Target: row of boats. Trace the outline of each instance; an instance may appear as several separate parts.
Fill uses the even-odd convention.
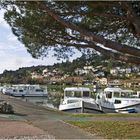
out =
[[[0,90],[3,94],[17,97],[37,97],[48,96],[48,94],[47,89],[42,88],[38,85],[23,84],[19,84],[17,85],[13,85],[9,87],[8,86],[4,86],[0,88]]]
[[[121,113],[140,113],[140,91],[135,92],[132,90],[123,90],[122,88],[114,86],[111,86],[106,88],[101,92],[96,93],[96,95],[94,99],[91,95],[91,91],[89,88],[83,87],[68,87],[64,89],[64,96],[60,103],[59,108],[60,111],[63,111],[77,113],[116,113],[114,112]],[[14,85],[9,87],[5,86],[4,87],[0,87],[0,91],[4,94],[17,97],[46,97],[48,96],[48,92],[46,88],[42,88],[38,85],[29,85],[22,84],[18,85]]]
[[[91,92],[89,88],[81,87],[72,87],[70,88],[65,88],[64,93],[64,98],[61,102],[59,108],[59,110],[63,111],[79,113],[140,113],[140,91],[135,92],[131,90],[124,90],[119,87],[108,87],[103,90],[103,91],[96,94],[96,98],[95,99],[91,98]]]

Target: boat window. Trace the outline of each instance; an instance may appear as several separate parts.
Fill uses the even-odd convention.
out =
[[[117,104],[121,104],[121,100],[115,100],[115,102],[113,103]]]
[[[23,90],[19,90],[19,92],[23,92]]]
[[[81,92],[79,91],[75,91],[74,93],[74,97],[81,97]]]
[[[121,97],[126,97],[126,95],[123,91],[121,94]]]
[[[78,100],[67,100],[67,103],[73,103],[78,102]]]
[[[121,95],[121,97],[126,98],[133,98],[133,94],[130,92],[122,92]]]
[[[14,88],[13,92],[17,92],[16,88],[15,90]]]
[[[83,91],[83,97],[89,97],[90,95],[91,94],[87,91]]]
[[[118,92],[114,92],[114,97],[120,97],[120,93]]]
[[[43,89],[37,89],[34,91],[39,92],[43,92]]]
[[[133,92],[133,95],[137,95],[137,92]]]
[[[69,97],[73,97],[74,96],[74,92],[72,91],[65,91],[65,96]]]
[[[106,98],[112,98],[112,92],[107,92],[106,94]]]
[[[100,96],[98,94],[97,98],[100,99]]]

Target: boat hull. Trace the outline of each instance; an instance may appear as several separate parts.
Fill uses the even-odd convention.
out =
[[[89,102],[80,101],[82,102],[78,102],[64,105],[60,105],[59,110],[62,111],[74,113],[103,113],[103,111],[99,108],[97,104],[87,103]]]
[[[140,103],[138,104],[132,105],[119,108],[109,108],[102,106],[101,107],[102,111],[106,113],[140,113]]]

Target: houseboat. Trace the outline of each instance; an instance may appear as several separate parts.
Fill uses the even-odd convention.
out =
[[[99,106],[98,106],[93,98],[91,98],[91,92],[89,88],[81,87],[68,87],[70,88],[65,88],[64,91],[64,98],[61,102],[60,107],[59,105],[59,110],[62,111],[77,113],[102,113],[102,111]]]
[[[42,88],[38,85],[26,85],[22,84],[20,85],[13,85],[12,87],[3,89],[3,93],[9,95],[17,97],[38,97],[47,96],[48,94],[47,89],[44,89]]]
[[[96,103],[100,106],[103,111],[103,112],[110,113],[116,113],[114,112],[123,113],[140,113],[140,99],[137,92],[136,94],[134,91],[130,90],[124,90],[118,87],[108,87],[106,88],[105,88],[103,92],[97,94],[96,99]]]

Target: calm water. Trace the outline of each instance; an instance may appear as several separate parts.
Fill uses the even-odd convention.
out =
[[[33,103],[39,105],[48,107],[57,109],[58,108],[53,105],[53,102],[50,102],[52,101],[47,98],[49,97],[16,97],[19,98],[24,101]]]

